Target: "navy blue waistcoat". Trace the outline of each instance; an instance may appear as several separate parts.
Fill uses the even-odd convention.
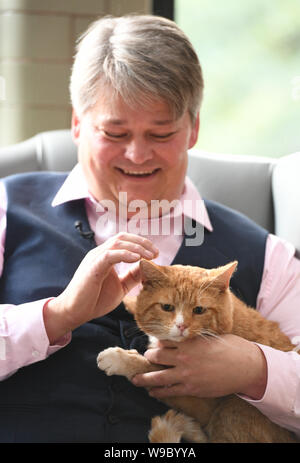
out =
[[[125,378],[116,376],[108,377],[96,367],[97,353],[110,346],[120,346],[124,348],[137,348],[141,353],[145,350],[146,337],[137,330],[133,318],[121,305],[106,316],[94,320],[73,331],[71,343],[45,360],[23,367],[11,377],[0,383],[0,442],[146,442],[151,419],[154,415],[164,413],[166,406],[152,398],[141,388],[136,388]],[[60,294],[69,282],[85,254],[96,245],[93,240],[82,238],[75,228],[74,221],[81,220],[84,229],[89,229],[83,200],[74,201],[52,208],[51,200],[65,179],[65,174],[47,173],[13,175],[4,180],[8,197],[7,233],[4,270],[0,282],[0,303],[20,304]],[[196,247],[187,247],[184,241],[172,264],[187,264],[210,268],[225,264],[235,259],[239,261],[238,269],[231,282],[232,290],[249,305],[255,306],[263,271],[267,232],[240,214],[210,201],[205,201],[214,231],[210,232],[206,230],[203,245]]]

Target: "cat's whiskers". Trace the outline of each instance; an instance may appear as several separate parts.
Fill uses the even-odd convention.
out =
[[[222,337],[216,333],[211,330],[207,329],[201,329],[198,333],[198,335],[206,340],[210,341],[211,340],[210,338],[216,339],[223,343],[227,344],[227,341]]]
[[[146,322],[148,323],[144,323],[144,328],[145,332],[155,336],[157,338],[163,335],[165,336],[166,334],[166,329],[163,325],[162,327],[158,322]]]

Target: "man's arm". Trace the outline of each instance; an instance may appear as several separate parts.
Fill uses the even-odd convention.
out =
[[[145,355],[150,362],[174,367],[165,370],[138,375],[134,378],[133,383],[139,386],[152,387],[150,394],[158,398],[181,395],[190,395],[198,397],[219,397],[234,393],[241,393],[246,394],[254,399],[260,399],[264,393],[267,381],[267,368],[264,355],[256,344],[234,335],[229,334],[221,336],[217,339],[204,339],[199,337],[176,344],[163,341],[158,348],[148,350]]]
[[[0,304],[0,380],[3,380],[10,376],[21,367],[44,359],[64,346],[70,341],[70,334],[63,337],[54,345],[50,345],[45,329],[43,315],[44,307],[48,300],[42,300],[16,306],[8,304]],[[0,181],[0,279],[3,270],[6,232],[6,222],[7,200],[4,185]]]
[[[300,336],[300,261],[295,256],[295,249],[291,244],[271,234],[268,239],[264,272],[257,303],[257,308],[264,317],[278,322],[281,329],[292,340]],[[243,397],[250,402],[273,421],[295,432],[300,436],[300,356],[295,352],[284,353],[266,346],[259,345],[266,358],[268,369],[268,380],[265,393],[261,400],[254,401],[247,397]]]
[[[70,342],[72,330],[89,320],[103,315],[114,309],[128,292],[139,282],[139,270],[138,265],[119,278],[113,267],[117,263],[122,262],[135,263],[142,257],[149,259],[154,258],[158,252],[149,240],[135,235],[124,233],[115,236],[88,253],[78,268],[69,284],[63,293],[55,298],[18,305],[0,304],[0,381],[14,373],[17,369],[45,358]],[[4,262],[7,200],[3,184],[0,183],[0,278]]]
[[[45,326],[50,342],[53,342],[68,332],[73,330],[84,323],[98,317],[104,316],[118,306],[127,293],[137,285],[140,281],[139,265],[132,266],[125,275],[119,276],[113,265],[123,262],[132,264],[138,262],[141,258],[152,259],[157,256],[158,251],[148,239],[129,233],[121,232],[106,241],[89,252],[82,261],[69,284],[63,293],[49,302],[44,313]]]
[[[50,345],[44,325],[43,314],[43,308],[48,300],[42,300],[16,306],[5,304],[0,305],[0,381],[10,376],[21,367],[25,366],[38,361],[43,360],[56,351],[68,344],[71,338],[70,334],[63,337],[54,344]]]

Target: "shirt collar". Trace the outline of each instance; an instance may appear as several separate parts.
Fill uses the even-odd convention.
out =
[[[97,211],[101,210],[101,206],[89,192],[87,182],[80,164],[78,163],[72,170],[55,196],[52,202],[53,207],[75,200],[86,199],[93,203],[97,206]],[[213,230],[205,205],[197,189],[194,185],[190,178],[186,176],[185,181],[184,190],[180,198],[181,208],[182,212],[188,217],[195,220],[210,231]]]
[[[55,196],[52,202],[53,207],[63,204],[70,201],[82,199],[93,198],[89,192],[87,183],[83,172],[80,164],[78,162],[69,174],[61,187]]]

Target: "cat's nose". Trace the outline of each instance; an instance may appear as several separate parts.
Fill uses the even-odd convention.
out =
[[[183,332],[186,328],[186,325],[182,324],[176,324],[177,328],[179,329],[182,334]]]

